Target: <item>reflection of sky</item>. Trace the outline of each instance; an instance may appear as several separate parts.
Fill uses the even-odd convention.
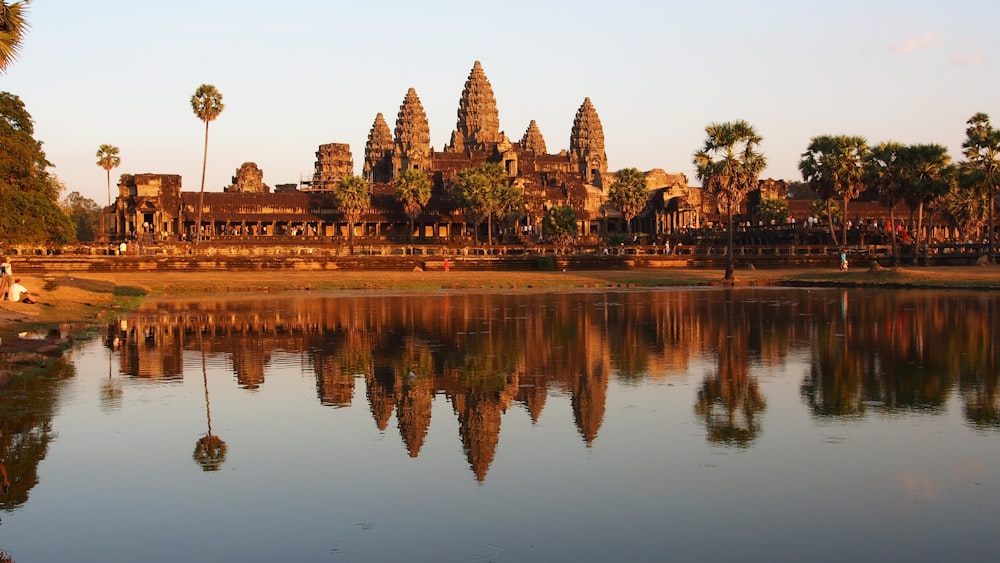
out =
[[[477,484],[462,448],[457,417],[444,394],[434,396],[429,432],[417,458],[409,458],[393,417],[384,432],[378,431],[366,400],[364,378],[356,379],[351,407],[329,408],[318,401],[315,375],[308,361],[296,353],[272,352],[264,386],[252,391],[239,387],[227,354],[206,355],[213,432],[228,443],[227,459],[218,472],[205,473],[191,460],[196,440],[207,431],[200,353],[184,351],[184,379],[163,382],[122,376],[112,372],[122,392],[116,409],[102,407],[101,388],[108,380],[108,349],[92,341],[73,354],[78,372],[63,388],[53,426],[57,435],[39,469],[39,482],[22,508],[2,517],[0,545],[20,561],[115,560],[329,560],[332,553],[350,560],[439,560],[446,554],[465,561],[479,555],[495,560],[664,560],[798,559],[825,560],[888,559],[904,555],[932,559],[973,559],[995,551],[993,510],[1000,500],[1000,434],[969,430],[956,392],[940,412],[885,414],[872,405],[863,417],[816,419],[803,403],[800,387],[809,369],[810,351],[798,350],[777,361],[752,361],[747,372],[758,381],[768,407],[760,416],[763,430],[748,448],[709,445],[704,424],[693,412],[698,388],[718,366],[712,357],[694,357],[682,368],[645,379],[609,380],[598,438],[588,448],[575,424],[569,389],[550,389],[537,425],[522,404],[514,401],[501,418],[500,439],[485,481]]]

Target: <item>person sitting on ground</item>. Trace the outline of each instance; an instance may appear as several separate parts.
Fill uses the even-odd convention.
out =
[[[33,304],[37,303],[37,301],[23,285],[21,285],[21,278],[16,278],[8,291],[8,300],[12,302],[17,301],[24,303]]]

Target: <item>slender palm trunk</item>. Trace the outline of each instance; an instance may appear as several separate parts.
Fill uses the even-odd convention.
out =
[[[487,216],[488,232],[488,245],[492,246],[493,242],[492,237],[493,230],[492,229],[492,212]]]
[[[901,267],[901,263],[897,241],[895,225],[894,204],[890,209],[890,223],[889,228],[891,235],[892,261],[892,265],[895,269]]]
[[[728,243],[726,261],[726,269],[724,279],[731,280],[735,278],[734,251],[733,245],[734,241],[733,212],[731,198],[728,204]]]
[[[922,220],[923,202],[921,201],[918,206],[917,215],[917,227],[915,235],[915,247],[914,260],[915,264],[919,264],[920,256],[921,242]],[[924,264],[926,266],[926,260]]]
[[[826,200],[826,209],[828,220],[828,226],[830,235],[836,246],[840,247],[839,241],[834,228],[832,210],[831,206],[832,200]]]
[[[988,259],[991,264],[995,262],[995,239],[994,228],[995,230],[994,216],[996,201],[995,197],[996,193],[996,185],[990,189],[988,224]]]
[[[848,245],[847,234],[848,236],[847,219],[847,208],[849,199],[845,196],[843,200],[841,212],[842,212],[842,237],[843,249],[847,249]]]
[[[197,218],[197,223],[195,228],[196,232],[195,233],[194,244],[197,245],[201,238],[201,228],[203,208],[205,182],[207,163],[208,128],[209,126],[209,122],[205,120],[205,135],[203,155],[203,166],[201,178],[201,185]]]
[[[410,216],[410,222],[409,239],[411,243],[413,242],[414,222],[414,218]]]
[[[108,206],[110,207],[111,205],[110,178],[110,168],[106,169],[107,175],[107,184],[108,202]]]

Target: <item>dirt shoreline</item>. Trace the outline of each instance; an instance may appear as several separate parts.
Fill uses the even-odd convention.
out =
[[[738,270],[735,283],[723,282],[722,271],[715,269],[667,268],[559,272],[477,271],[426,272],[422,271],[341,271],[329,272],[290,271],[141,271],[125,273],[95,272],[19,275],[23,284],[40,300],[38,305],[0,301],[0,386],[17,374],[44,364],[43,357],[56,357],[73,344],[74,339],[88,329],[100,325],[110,314],[136,306],[142,299],[169,296],[336,291],[340,290],[388,291],[493,290],[500,291],[581,289],[585,288],[674,287],[705,285],[766,286],[825,286],[941,288],[965,288],[1000,292],[1000,265],[959,267],[913,267],[898,269],[856,269],[847,273],[832,269],[801,268]],[[44,338],[26,339],[17,337],[20,332],[47,334]]]

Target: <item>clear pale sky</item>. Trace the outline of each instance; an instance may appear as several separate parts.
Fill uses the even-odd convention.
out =
[[[433,148],[442,149],[456,125],[459,96],[475,60],[481,61],[497,98],[501,129],[516,142],[532,119],[536,119],[551,153],[567,148],[574,115],[586,96],[591,98],[603,123],[610,170],[632,167],[685,173],[696,184],[691,162],[709,122],[745,119],[758,129],[769,164],[763,176],[799,180],[798,161],[813,135],[840,133],[865,136],[869,141],[931,142],[945,145],[958,161],[967,118],[984,111],[1000,126],[1000,1],[980,0],[952,3],[904,0],[653,2],[649,0],[458,2],[187,0],[160,2],[132,0],[34,0],[28,16],[31,27],[20,58],[0,80],[0,89],[20,96],[35,121],[35,134],[68,192],[75,191],[106,205],[106,173],[95,164],[99,144],[119,146],[123,165],[111,173],[180,173],[186,192],[200,188],[204,125],[192,113],[189,98],[202,82],[218,87],[226,108],[210,128],[206,191],[222,191],[243,161],[257,162],[270,186],[311,178],[317,145],[331,142],[350,143],[357,174],[361,172],[367,135],[378,111],[392,128],[407,88],[415,88],[428,115]]]

